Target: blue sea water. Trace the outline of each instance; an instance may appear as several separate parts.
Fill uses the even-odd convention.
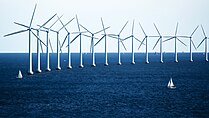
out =
[[[204,55],[201,53],[195,53],[193,58],[194,62],[189,62],[189,53],[179,53],[179,63],[174,63],[174,54],[168,53],[164,54],[164,63],[159,63],[159,54],[154,53],[150,54],[150,64],[145,64],[145,54],[141,53],[135,54],[136,64],[134,65],[131,64],[131,53],[126,53],[122,54],[122,65],[117,65],[117,53],[108,54],[109,66],[104,66],[104,54],[96,53],[96,67],[91,67],[91,54],[84,54],[84,68],[79,68],[79,54],[74,53],[72,56],[72,69],[67,69],[67,54],[61,54],[61,64],[62,70],[59,71],[55,70],[56,66],[56,54],[50,54],[50,66],[52,70],[51,72],[45,72],[46,65],[45,58],[45,54],[41,54],[42,73],[35,73],[32,75],[27,75],[28,65],[28,54],[0,54],[0,117],[84,117],[88,117],[92,118],[103,117],[171,117],[209,117],[209,62],[204,61]],[[176,84],[176,89],[168,89],[166,85],[172,76],[175,86]],[[16,78],[19,69],[22,71],[24,78],[20,80]],[[35,54],[33,54],[33,70],[35,71],[37,67]]]

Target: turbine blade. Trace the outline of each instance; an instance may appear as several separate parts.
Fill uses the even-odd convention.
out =
[[[43,53],[42,41],[41,43],[40,41],[40,45],[42,53]]]
[[[133,19],[132,30],[132,36],[134,32],[134,21]]]
[[[37,39],[38,40],[47,47],[47,46],[36,34],[32,31],[31,30],[32,33]]]
[[[73,32],[70,34],[78,34],[83,33],[87,33],[87,31],[82,31],[84,32]]]
[[[92,36],[87,35],[83,34],[81,35],[92,38]]]
[[[124,41],[132,37],[132,36],[133,35],[129,36],[123,39],[123,41]]]
[[[176,39],[183,44],[183,45],[188,46],[178,38]]]
[[[106,35],[102,36],[102,38],[100,38],[100,40],[93,46],[96,46],[105,36]]]
[[[86,28],[80,24],[78,24],[88,32],[91,34],[94,34],[91,32]]]
[[[133,36],[138,42],[142,43],[142,41],[141,41],[137,38]],[[143,44],[145,45],[144,42]]]
[[[50,38],[49,37],[49,42],[52,53],[53,53],[53,50]]]
[[[145,36],[147,36],[141,24],[140,25],[140,21],[139,23],[140,27],[142,30]]]
[[[21,33],[27,31],[28,31],[28,29],[26,30],[22,30],[15,32],[5,35],[3,36],[5,37],[16,34]]]
[[[159,35],[160,37],[161,35],[156,25],[155,26],[155,22],[154,24],[155,28],[157,31]]]
[[[202,30],[205,37],[206,37],[206,36],[203,26],[201,25]]]
[[[142,41],[138,48],[138,51],[144,42],[146,38],[146,36]]]
[[[59,17],[60,19],[63,15],[60,17],[57,16],[58,18],[49,28],[50,30],[57,22],[58,21],[59,21]]]
[[[109,35],[111,36],[107,35],[112,38],[118,39],[118,37],[116,37]]]
[[[32,16],[29,27],[31,28],[32,22],[34,17],[37,4],[35,4],[35,6]]]
[[[78,37],[80,36],[80,34],[76,36],[70,43],[74,42],[77,38]]]
[[[153,51],[160,40],[162,38],[159,38],[153,48]]]
[[[102,17],[101,20],[102,24],[103,30],[104,28],[105,29]],[[106,34],[105,30],[104,30],[104,34]]]
[[[16,24],[20,26],[22,26],[26,28],[31,28],[27,26],[20,23],[14,22]]]
[[[129,21],[127,21],[119,33],[119,35],[120,35],[122,31],[123,31],[126,26],[128,22]]]
[[[113,34],[108,34],[108,36],[117,36],[119,35]]]
[[[43,27],[56,16],[58,14],[56,14],[54,15],[42,25],[39,29],[39,30]]]
[[[105,30],[110,28],[111,27],[106,27],[108,28],[105,28],[93,34],[97,34]]]
[[[172,39],[176,37],[172,37],[163,41],[164,42],[171,40]]]
[[[207,39],[205,37],[197,47],[198,49],[199,47],[203,42],[203,41]]]
[[[49,28],[43,27],[41,28],[44,28],[45,30],[49,30]],[[38,25],[36,25],[40,27],[42,26]]]
[[[177,22],[175,34],[176,37],[177,34],[178,26],[178,22]]]
[[[195,49],[196,51],[197,49],[192,39],[191,41]]]
[[[127,50],[123,42],[121,41],[122,44],[125,50],[127,51]]]
[[[199,24],[195,29],[190,36],[191,37],[192,37],[194,33],[195,33],[199,26]]]
[[[61,46],[61,48],[62,48],[68,36],[68,34],[67,34]]]
[[[191,38],[188,36],[178,36],[176,37],[187,38]]]
[[[80,28],[77,15],[76,14],[76,19],[79,31],[80,33]]]
[[[65,29],[68,33],[69,33],[66,27],[66,26],[74,20],[74,18],[71,19],[71,20],[64,25],[62,22],[63,27],[59,30],[57,31],[61,31],[64,27]],[[61,20],[60,19],[60,21],[61,21]]]

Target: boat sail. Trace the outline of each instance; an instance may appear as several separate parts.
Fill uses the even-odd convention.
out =
[[[176,88],[172,80],[172,78],[170,78],[170,79],[167,86],[168,88],[175,89]]]
[[[17,78],[20,79],[24,78],[23,77],[21,71],[19,70]]]

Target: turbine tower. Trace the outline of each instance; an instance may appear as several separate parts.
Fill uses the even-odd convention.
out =
[[[172,39],[176,40],[175,41],[175,62],[178,62],[177,51],[177,40],[181,43],[186,46],[186,44],[181,41],[177,36],[178,24],[178,22],[176,26],[175,36],[172,37],[163,41],[164,42],[168,41]]]
[[[68,40],[68,64],[67,68],[70,69],[72,68],[71,63],[71,58],[70,45],[70,33],[67,29],[66,26],[74,20],[74,18],[73,18],[68,22],[64,25],[64,23],[60,20],[59,16],[58,18],[61,23],[63,27],[60,29],[64,28],[66,30],[67,34],[62,44],[61,48],[62,48],[67,38]],[[57,45],[58,45],[58,44],[57,43]],[[60,67],[60,69],[61,69],[61,68]]]
[[[139,22],[140,27],[143,32],[145,36],[140,45],[138,48],[138,51],[144,42],[145,40],[146,44],[146,63],[148,64],[149,63],[148,54],[148,43],[147,39],[148,37],[145,32],[143,28]]]
[[[43,43],[45,45],[36,34],[32,31],[32,26],[31,28],[32,24],[32,23],[34,16],[37,4],[36,3],[34,10],[33,11],[32,18],[31,18],[29,26],[21,25],[23,24],[15,23],[16,24],[17,24],[26,28],[28,28],[26,30],[22,30],[15,32],[5,35],[3,36],[6,37],[12,35],[17,34],[28,31],[29,35],[29,61],[28,74],[31,75],[33,74],[32,65],[32,45],[31,36],[31,32],[37,39],[38,40],[42,42],[40,43]]]
[[[132,41],[131,45],[132,43],[132,60],[131,64],[135,64],[134,51],[134,39],[140,42],[141,44],[141,41],[135,37],[133,33],[134,33],[134,21],[133,19],[132,30],[132,34],[124,39],[122,40],[124,41],[130,38],[133,39],[130,41]]]
[[[193,34],[195,33],[199,26],[197,26],[190,36],[178,36],[184,38],[189,38],[190,42],[190,62],[193,62],[192,53],[192,44],[194,48],[197,49],[192,39]]]
[[[80,31],[80,27],[77,16],[76,14],[76,19],[78,27],[79,32],[75,32],[71,34],[75,34],[78,33],[78,35],[74,38],[73,39],[67,46],[73,42],[79,37],[80,37],[80,63],[79,67],[81,68],[85,67],[83,65],[82,50],[82,42],[81,37],[82,33],[85,33]]]
[[[207,37],[203,27],[201,24],[202,31],[204,35],[205,36],[201,42],[198,46],[197,48],[199,48],[199,47],[205,40],[205,59],[208,63],[208,51],[207,47],[208,49],[207,45],[207,41],[209,38],[209,37]]]
[[[104,25],[102,18],[101,19],[102,25],[104,33],[105,34],[101,37],[103,38],[100,38],[98,42],[93,46],[95,46],[103,39],[105,39],[105,64],[103,65],[108,66],[108,62],[107,53],[107,36]]]
[[[153,51],[160,40],[160,63],[163,63],[163,58],[162,47],[163,49],[162,45],[163,47],[162,42],[162,36],[159,31],[156,25],[154,23],[155,28],[157,31],[159,35],[159,38],[153,48]]]
[[[108,36],[114,38],[118,39],[118,65],[119,65],[123,64],[121,63],[120,50],[120,43],[122,43],[122,44],[126,51],[126,49],[124,44],[121,40],[120,35],[126,26],[128,22],[129,21],[127,21],[118,34],[108,34]]]
[[[85,30],[91,34],[90,38],[91,36],[91,44],[90,48],[92,55],[92,67],[95,67],[96,66],[95,62],[95,58],[94,45],[94,39],[96,38],[93,36],[109,28],[111,27],[108,27],[101,30],[94,33],[90,31],[86,28],[80,24],[81,27],[85,29]]]

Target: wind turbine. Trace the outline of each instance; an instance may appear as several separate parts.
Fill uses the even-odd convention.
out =
[[[48,50],[49,46],[49,34],[50,30],[49,30],[57,21],[51,25],[49,29],[45,30],[41,30],[41,31],[45,31],[46,33],[46,44],[47,42],[46,46],[47,44],[46,49],[46,71],[51,71],[50,67],[48,66],[50,66],[49,61],[49,48]],[[58,14],[53,15],[50,19],[49,19],[41,26],[37,25],[41,28],[38,29],[44,28],[42,27],[44,26],[56,16]]]
[[[96,38],[93,36],[109,28],[111,27],[109,27],[105,28],[99,31],[95,32],[94,33],[90,31],[86,28],[80,24],[81,27],[85,29],[85,30],[91,34],[90,38],[91,36],[91,44],[90,48],[92,53],[92,67],[95,67],[96,66],[95,62],[95,58],[94,45],[94,39]]]
[[[143,32],[145,36],[140,45],[138,48],[139,50],[140,48],[144,42],[145,40],[146,44],[146,63],[148,64],[149,63],[148,56],[148,43],[147,38],[150,37],[156,37],[154,36],[147,36],[143,28],[139,22],[140,27]]]
[[[140,40],[135,37],[133,33],[134,33],[134,21],[133,19],[132,30],[132,34],[124,39],[123,40],[123,41],[128,39],[131,38],[132,40],[132,62],[130,63],[135,64],[134,53],[134,39],[140,42],[142,42]]]
[[[190,40],[190,62],[193,62],[192,53],[192,44],[194,48],[197,49],[192,39],[193,34],[195,33],[199,26],[198,25],[189,37],[187,36],[180,36],[178,37],[189,38]]]
[[[23,25],[15,22],[15,24],[17,24],[26,28],[28,28],[26,30],[22,30],[15,32],[5,35],[3,36],[6,37],[12,35],[17,34],[28,31],[29,35],[29,63],[28,74],[31,75],[33,74],[32,65],[32,48],[31,33],[37,38],[37,40],[41,41],[45,46],[45,44],[40,40],[39,36],[37,36],[32,30],[32,26],[31,28],[32,24],[32,23],[34,16],[37,4],[36,3],[34,10],[33,11],[32,18],[31,18],[29,26]]]
[[[122,44],[126,51],[126,49],[124,44],[121,40],[120,35],[126,26],[128,22],[129,21],[127,21],[118,34],[108,34],[108,36],[113,38],[118,39],[118,65],[119,65],[123,64],[121,63],[120,50],[120,43],[122,43]]]
[[[80,38],[80,63],[79,67],[81,68],[85,67],[83,66],[83,62],[82,58],[83,60],[82,55],[82,42],[81,37],[82,33],[85,33],[80,31],[80,27],[77,16],[76,14],[76,19],[78,27],[79,32],[74,32],[76,33],[80,33],[74,38],[73,39],[67,46],[70,46],[68,45],[75,41],[79,36]]]
[[[201,26],[202,30],[204,35],[205,36],[201,42],[198,46],[197,48],[199,48],[199,47],[205,40],[205,59],[208,63],[208,52],[207,45],[207,41],[209,38],[209,37],[207,37],[202,25]]]
[[[65,28],[64,29],[66,30],[67,34],[61,46],[61,48],[62,48],[67,38],[68,40],[68,67],[66,68],[71,69],[72,68],[71,63],[71,58],[70,45],[70,33],[67,29],[66,26],[74,20],[74,18],[73,18],[68,22],[64,25],[64,23],[60,20],[62,19],[58,18],[61,23],[63,27],[61,29]]]
[[[102,38],[100,38],[98,42],[93,46],[95,46],[103,39],[105,39],[105,64],[103,65],[108,66],[107,52],[107,36],[104,25],[102,18],[101,17],[102,27],[103,27],[104,35],[103,34]]]
[[[177,51],[177,40],[181,43],[186,46],[186,44],[181,41],[177,36],[178,22],[176,26],[175,36],[172,37],[163,41],[164,42],[168,41],[172,39],[176,40],[175,41],[175,62],[178,62]]]
[[[159,38],[153,48],[153,51],[160,40],[160,63],[163,63],[163,58],[162,47],[163,49],[162,44],[162,36],[159,31],[156,25],[154,23],[155,28],[157,31],[159,35]]]

